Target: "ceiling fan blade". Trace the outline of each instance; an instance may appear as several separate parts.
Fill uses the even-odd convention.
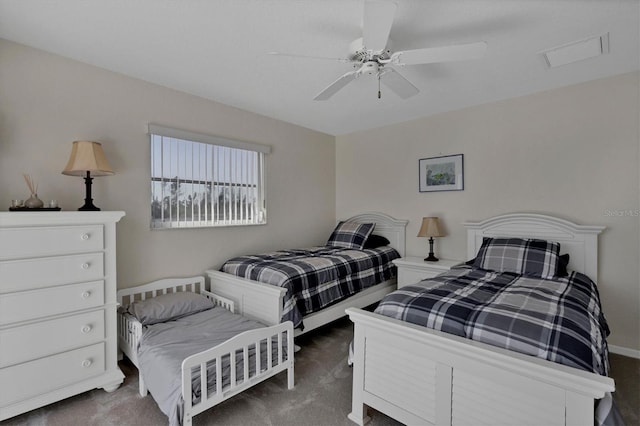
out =
[[[318,94],[314,99],[320,101],[327,100],[336,93],[357,77],[358,73],[357,71],[350,71],[342,76],[332,83]]]
[[[387,44],[397,5],[390,1],[370,0],[366,0],[364,4],[363,27],[363,43],[366,49],[377,53],[383,51]]]
[[[391,68],[385,68],[385,73],[381,77],[380,81],[387,87],[395,93],[402,99],[406,99],[419,93],[419,89],[416,87],[398,72]]]
[[[275,52],[268,52],[269,55],[278,56],[282,56],[298,58],[326,60],[342,62],[352,62],[347,58],[343,58],[325,57],[315,56],[296,54],[277,52],[273,51]]]
[[[424,64],[464,60],[477,59],[483,56],[487,47],[487,43],[483,41],[479,42],[439,47],[427,48],[395,52],[391,57],[391,62],[396,65],[407,65]]]

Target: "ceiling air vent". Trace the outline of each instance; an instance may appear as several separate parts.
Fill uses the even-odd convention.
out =
[[[602,35],[592,37],[553,48],[542,53],[549,67],[555,67],[572,63],[591,58],[596,57],[609,52],[609,32]]]

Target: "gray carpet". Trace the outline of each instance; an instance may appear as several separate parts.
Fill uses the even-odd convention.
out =
[[[296,355],[295,373],[296,377],[295,389],[288,391],[285,372],[250,389],[195,417],[193,425],[354,425],[346,417],[351,410],[351,370],[346,364],[348,345],[352,337],[352,324],[347,318],[295,340],[303,348]],[[126,376],[123,386],[111,394],[97,389],[2,422],[2,426],[35,425],[49,426],[94,425],[163,425],[168,422],[150,395],[143,398],[137,392],[137,370],[126,360],[119,364]],[[628,426],[640,424],[640,401],[639,397],[640,375],[640,360],[611,355],[612,376],[617,382],[616,400]],[[400,425],[395,420],[373,410],[368,410],[372,420],[369,424],[375,426]]]
[[[619,410],[627,426],[640,425],[640,359],[632,358],[610,353],[610,376],[616,381],[616,391],[614,394],[614,399]]]

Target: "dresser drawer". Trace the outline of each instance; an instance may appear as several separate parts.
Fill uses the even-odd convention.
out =
[[[65,313],[100,306],[105,303],[104,280],[84,283],[51,287],[38,290],[22,291],[12,293],[0,294],[0,326],[27,320],[41,318],[46,316]]]
[[[435,277],[436,276],[443,272],[442,271],[438,271],[419,269],[414,269],[404,268],[398,270],[398,282],[400,286],[415,284],[423,280]]]
[[[405,257],[392,260],[397,267],[398,273],[397,287],[401,288],[405,286],[415,284],[423,280],[432,278],[449,271],[454,267],[463,262],[458,260],[444,259],[433,262],[426,261],[419,257]]]
[[[10,292],[47,287],[55,285],[94,281],[104,278],[104,254],[100,252],[84,254],[22,260],[0,261],[0,294]]]
[[[101,374],[105,373],[105,343],[99,343],[90,346],[62,353],[48,357],[0,369],[0,407],[13,403],[70,385]]]
[[[86,225],[80,226],[35,227],[27,228],[6,228],[0,229],[0,259],[15,259],[29,257],[39,257],[86,252],[99,251],[104,248],[104,234],[103,225]]]
[[[6,350],[0,351],[0,368],[58,353],[67,350],[99,342],[105,338],[105,321],[104,310],[79,314],[7,329],[0,330],[0,341]]]

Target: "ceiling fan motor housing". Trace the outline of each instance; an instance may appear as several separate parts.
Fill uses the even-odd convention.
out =
[[[387,42],[387,45],[384,51],[378,52],[374,52],[368,51],[364,45],[362,36],[350,43],[349,49],[349,53],[348,57],[351,61],[363,63],[370,61],[374,61],[378,62],[380,60],[386,61],[390,58],[391,52],[391,46],[392,44],[390,38]]]

